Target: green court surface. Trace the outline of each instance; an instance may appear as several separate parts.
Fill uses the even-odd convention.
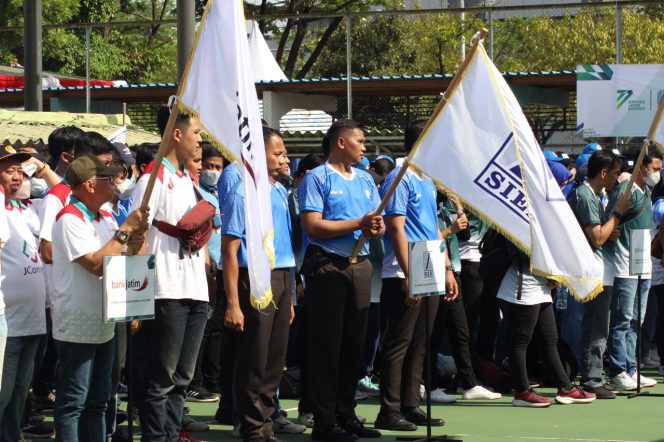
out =
[[[512,395],[496,401],[467,401],[459,400],[454,404],[437,404],[432,406],[432,416],[446,419],[446,426],[433,428],[433,435],[447,435],[450,440],[461,440],[471,442],[514,441],[579,441],[584,442],[607,441],[664,441],[664,397],[638,397],[629,399],[624,395],[612,400],[597,400],[590,404],[570,405],[553,405],[545,409],[520,408],[511,406]],[[229,426],[213,423],[216,404],[187,403],[192,416],[198,420],[210,423],[210,432],[191,434],[196,437],[206,441],[233,441]],[[359,402],[356,413],[367,418],[367,425],[372,426],[379,407],[377,398],[371,398]],[[403,433],[383,431],[382,441],[395,441],[398,436],[426,435],[426,428],[420,427],[417,432]],[[284,442],[310,441],[310,429],[306,433],[298,435],[278,435]],[[297,417],[297,400],[283,400],[282,405],[292,419]],[[661,383],[644,391],[664,394],[661,375],[647,370],[646,375],[653,377]],[[555,396],[554,389],[537,389],[549,397]]]

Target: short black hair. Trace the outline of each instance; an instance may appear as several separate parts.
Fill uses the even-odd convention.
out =
[[[170,115],[171,111],[168,106],[165,105],[160,107],[157,111],[157,125],[159,129],[160,135],[163,137]],[[182,128],[183,124],[187,124],[190,122],[191,116],[182,112],[178,112],[175,122],[175,127]]]
[[[61,154],[68,151],[75,150],[82,140],[85,133],[83,130],[74,126],[66,126],[53,130],[48,137],[48,151],[54,166],[56,166]]]
[[[221,157],[223,160],[223,156],[219,150],[214,147],[211,143],[207,142],[203,142],[202,146],[202,161],[206,160],[208,158]]]
[[[404,137],[404,150],[409,154],[413,146],[423,131],[427,123],[427,120],[418,120],[412,122],[406,127]]]
[[[332,124],[328,129],[323,139],[323,143],[322,147],[324,156],[328,156],[333,144],[335,144],[341,133],[346,130],[350,130],[359,129],[364,131],[364,128],[362,124],[354,120],[348,119],[339,119],[332,123]]]
[[[304,157],[300,160],[294,177],[299,177],[300,175],[304,175],[307,171],[311,170],[323,164],[323,157],[319,154],[314,153],[310,153]]]
[[[116,149],[110,141],[98,132],[90,131],[84,133],[80,144],[75,148],[74,155],[77,158],[86,155],[90,155],[95,156],[114,152]]]
[[[664,156],[657,150],[655,149],[651,149],[644,157],[643,162],[643,166],[647,166],[655,159],[664,160]]]
[[[159,143],[144,143],[136,146],[136,166],[140,173],[141,169],[141,166],[146,165],[153,161],[159,149]]]
[[[276,136],[282,139],[283,139],[283,135],[278,130],[271,128],[267,126],[262,126],[263,140],[265,145],[267,145],[270,139],[274,136]]]
[[[591,178],[595,178],[601,171],[605,169],[608,171],[612,170],[619,162],[620,158],[610,150],[603,150],[596,150],[590,157],[587,164],[587,177]]]
[[[395,163],[386,158],[381,158],[374,161],[371,166],[375,172],[385,178],[395,167]]]

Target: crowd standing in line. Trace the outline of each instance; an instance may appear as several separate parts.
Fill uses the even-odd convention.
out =
[[[132,357],[137,429],[144,441],[198,441],[191,433],[210,429],[187,414],[186,401],[216,404],[215,420],[233,426],[232,436],[251,442],[279,442],[279,434],[311,431],[311,440],[343,442],[380,437],[382,431],[413,431],[424,424],[445,425],[441,416],[428,416],[420,407],[425,364],[431,364],[431,399],[439,404],[465,400],[494,400],[513,391],[513,406],[540,407],[615,398],[617,392],[656,385],[657,380],[636,374],[636,337],[642,320],[644,366],[661,369],[658,356],[664,349],[664,267],[653,257],[652,272],[643,276],[640,293],[628,267],[631,230],[658,230],[664,209],[661,154],[651,150],[638,170],[631,170],[626,160],[592,142],[573,163],[546,149],[544,155],[551,170],[599,262],[604,266],[604,291],[586,303],[577,303],[559,283],[530,273],[529,258],[451,195],[441,194],[429,178],[409,169],[390,196],[388,192],[400,171],[403,161],[386,155],[367,160],[363,125],[351,120],[334,121],[322,140],[322,150],[297,160],[288,157],[286,141],[278,130],[262,127],[275,237],[275,267],[271,274],[273,301],[262,311],[251,306],[248,274],[242,174],[237,164],[227,162],[215,147],[202,141],[198,119],[178,113],[162,161],[156,165],[157,146],[148,144],[131,147],[107,141],[102,135],[72,127],[57,128],[49,137],[47,152],[25,146],[19,153],[10,145],[0,146],[0,191],[6,203],[0,209],[0,442],[52,436],[61,441],[129,441],[118,400],[126,391],[125,359]],[[102,257],[123,254],[129,248],[155,256],[155,319],[131,323],[133,354],[127,355],[125,326],[104,323],[102,315]],[[439,239],[445,247],[445,294],[441,296],[410,296],[408,242]],[[214,207],[209,240],[197,250],[184,249],[180,240],[157,225],[176,224],[202,200]],[[356,403],[368,396],[379,397],[380,410],[372,423],[355,413]],[[279,396],[299,395],[298,416],[289,420],[279,404]],[[425,126],[421,120],[406,127],[404,145],[408,153]],[[156,169],[157,180],[146,209],[141,208],[150,173]],[[170,111],[164,106],[156,116],[163,137]],[[554,398],[537,393],[536,384],[558,388]],[[46,410],[54,410],[54,428],[42,422]],[[635,175],[631,195],[625,195],[628,173]],[[355,262],[350,259],[359,239],[365,240]],[[384,212],[376,212],[382,197],[388,197]],[[427,335],[431,338],[430,358],[425,347]]]

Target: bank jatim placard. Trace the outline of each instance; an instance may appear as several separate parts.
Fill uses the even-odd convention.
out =
[[[136,319],[154,319],[155,283],[154,255],[136,255],[134,256],[114,256],[104,257],[103,284],[104,309],[103,313],[105,322],[124,322]]]

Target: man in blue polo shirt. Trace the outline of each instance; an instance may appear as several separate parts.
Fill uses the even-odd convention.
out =
[[[419,408],[420,390],[425,352],[426,335],[431,333],[440,300],[437,296],[419,298],[410,296],[408,289],[408,241],[426,241],[443,239],[438,229],[436,195],[436,189],[431,179],[409,169],[404,175],[387,204],[385,212],[385,221],[387,228],[382,274],[383,284],[381,295],[381,319],[386,326],[383,332],[382,354],[380,365],[380,392],[381,408],[374,427],[388,430],[413,431],[427,423],[427,414]],[[453,269],[446,255],[446,298],[453,301],[457,295],[457,286]],[[417,122],[408,127],[405,134],[405,147],[409,152],[423,129],[425,122]],[[386,178],[380,190],[381,196],[385,197],[401,168],[397,166]],[[431,425],[443,426],[443,420],[431,418]]]
[[[349,259],[361,234],[370,238],[381,237],[385,229],[381,215],[374,213],[380,202],[373,178],[367,173],[351,166],[362,161],[365,138],[361,125],[351,120],[338,120],[328,129],[323,146],[328,162],[308,172],[298,190],[302,225],[310,241],[301,271],[306,277],[307,290],[305,296],[307,305],[309,377],[307,387],[314,417],[313,440],[328,441],[352,441],[360,437],[379,437],[380,433],[361,424],[354,411],[354,397],[360,371],[362,350],[370,303],[372,265],[366,258],[369,253],[368,242],[361,248],[357,263],[351,264]]]
[[[293,311],[291,303],[291,269],[295,264],[291,241],[291,228],[286,189],[277,181],[280,169],[286,160],[284,143],[280,133],[272,129],[263,127],[268,174],[271,184],[271,204],[274,230],[275,268],[271,274],[273,302],[260,311],[251,306],[246,257],[246,245],[243,183],[239,182],[227,196],[223,210],[222,235],[222,259],[224,263],[224,281],[228,304],[225,317],[225,325],[241,333],[237,361],[235,381],[235,393],[237,408],[241,422],[240,431],[244,442],[275,442],[280,440],[274,436],[271,418],[274,412],[275,404],[274,400],[285,362],[289,325],[293,318]]]

